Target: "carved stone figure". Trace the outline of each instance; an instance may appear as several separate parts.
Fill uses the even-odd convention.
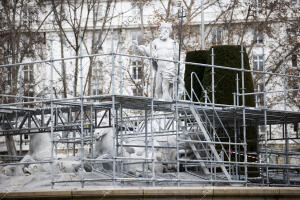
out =
[[[108,158],[112,158],[114,152],[113,145],[113,133],[112,128],[105,128],[97,130],[95,133],[96,142],[94,148],[94,156],[100,159]],[[145,158],[145,147],[131,147],[125,146],[123,150],[124,156],[126,157],[138,159]],[[143,164],[132,164],[125,167],[124,170],[132,174],[139,176],[143,171]],[[123,145],[133,145],[131,146],[140,145],[145,145],[144,140],[138,140],[132,139],[134,140],[128,140],[124,141]],[[162,155],[162,149],[156,149],[154,153],[154,157],[156,161],[161,161],[163,156]],[[156,172],[163,172],[163,165],[156,162],[155,169]],[[106,163],[101,167],[107,170],[112,170],[112,166],[111,163]],[[150,159],[152,158],[151,147],[148,150],[147,158]],[[151,164],[149,164],[147,170],[151,171]],[[154,140],[154,146],[159,144]],[[122,152],[118,152],[119,155]],[[150,145],[152,144],[147,144]]]
[[[33,159],[38,161],[49,160],[51,159],[51,141],[50,134],[48,133],[36,133],[38,134],[34,134],[30,135],[30,145],[29,150],[30,148],[29,154]]]
[[[155,97],[159,99],[163,99],[168,100],[172,99],[173,93],[173,86],[175,75],[175,63],[161,60],[157,59],[176,60],[178,59],[178,49],[179,49],[178,45],[174,40],[169,37],[172,30],[171,24],[167,23],[162,23],[159,29],[159,37],[154,40],[152,44],[152,56],[158,60],[155,60],[153,69],[155,70],[156,80],[155,93]],[[138,45],[137,50],[147,56],[151,56],[150,53],[150,46]]]

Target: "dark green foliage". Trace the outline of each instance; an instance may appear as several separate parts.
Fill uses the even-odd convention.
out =
[[[186,62],[191,62],[207,64],[211,64],[211,60],[212,48],[214,48],[214,65],[221,66],[225,66],[233,68],[241,69],[241,46],[233,45],[224,45],[220,46],[214,46],[206,51],[196,51],[188,52],[186,58]],[[238,73],[239,79],[239,93],[242,93],[242,73],[239,71],[220,69],[215,68],[215,73],[214,77],[215,83],[215,103],[222,104],[233,105],[233,93],[236,93],[236,76]],[[211,84],[212,80],[212,71],[211,67],[203,67],[191,65],[186,65],[186,69],[184,78],[186,90],[190,93],[191,83],[191,72],[195,72],[198,76],[204,87],[207,90],[210,100],[212,100],[211,90],[212,86]],[[247,133],[247,152],[257,152],[257,127],[247,127],[246,131]],[[245,93],[253,92],[254,88],[252,74],[248,72],[244,72],[245,82]],[[253,95],[247,95],[245,98],[245,106],[254,107],[255,105],[255,100]],[[204,93],[194,79],[193,87],[198,97],[203,99]],[[244,48],[244,69],[250,69],[249,60]],[[233,140],[234,138],[234,132],[232,126],[226,128]],[[243,138],[242,129],[240,129],[240,135],[237,142],[242,142]],[[239,101],[239,105],[242,105],[242,98],[240,95]],[[253,173],[255,169],[248,168]],[[247,161],[255,161],[251,159]],[[240,160],[243,161],[243,156]]]
[[[241,47],[236,45],[224,45],[220,46],[213,46],[210,50],[206,50],[192,51],[187,53],[186,58],[186,62],[191,62],[207,64],[211,64],[211,56],[212,48],[214,48],[214,53],[215,55],[214,64],[220,66],[224,66],[241,69],[241,52],[240,54]],[[236,93],[236,74],[240,75],[239,76],[239,84],[240,92],[241,94],[242,83],[242,79],[241,72],[231,70],[219,69],[215,68],[215,103],[222,104],[233,105],[233,93]],[[186,65],[185,73],[184,77],[185,85],[186,90],[190,93],[191,85],[191,72],[195,72],[198,76],[204,87],[207,91],[210,99],[211,99],[211,87],[212,89],[211,80],[212,80],[210,67],[204,67],[192,65]],[[253,92],[254,89],[252,77],[251,73],[245,71],[245,92]],[[254,96],[247,95],[245,99],[245,106],[255,107],[255,103]],[[195,92],[199,98],[203,98],[203,93],[199,84],[196,83],[196,79],[194,79],[194,85],[193,87]],[[244,53],[244,65],[245,69],[250,69],[249,61],[248,57],[246,53]],[[242,105],[242,97],[239,98],[240,105]]]
[[[236,93],[236,73],[239,77],[239,84],[240,92],[241,94],[242,83],[242,79],[241,72],[224,69],[215,69],[215,103],[222,104],[233,105],[233,93]],[[221,46],[213,46],[209,51],[211,55],[212,49],[214,47],[214,65],[231,67],[232,68],[236,68],[241,69],[241,47],[236,45],[225,45]],[[206,68],[204,73],[205,73],[203,80],[203,84],[205,88],[208,88],[208,94],[211,99],[211,87],[212,89],[211,82],[212,79],[211,74],[211,68]],[[245,73],[245,92],[253,92],[254,89],[252,77],[251,73]],[[245,101],[245,105],[251,107],[255,106],[255,101],[254,96],[246,96]],[[248,57],[244,50],[244,69],[250,69]],[[240,97],[239,101],[242,106],[242,97]],[[211,59],[208,59],[208,63],[211,64]]]
[[[212,48],[214,48],[214,65],[221,66],[225,66],[233,68],[241,69],[241,47],[237,45],[223,45],[219,46],[214,46],[208,51],[203,50],[188,52],[186,58],[186,62],[191,62],[207,64],[211,64],[211,58]],[[222,69],[215,68],[214,72],[215,72],[214,78],[215,82],[215,103],[231,105],[233,104],[233,93],[236,93],[236,76],[238,73],[239,79],[239,93],[242,93],[242,79],[241,72],[232,70]],[[204,87],[207,91],[211,100],[212,76],[212,67],[204,67],[192,65],[186,65],[184,80],[187,91],[190,92],[191,72],[195,72],[198,76]],[[249,72],[244,72],[245,82],[245,91],[246,93],[254,91],[252,76]],[[247,95],[245,98],[245,105],[251,107],[255,107],[255,100],[253,95]],[[194,90],[199,98],[203,96],[203,94],[199,85],[194,78]],[[244,68],[250,70],[249,60],[244,48]],[[240,105],[242,105],[242,97],[239,98]]]
[[[192,65],[186,65],[184,78],[185,86],[186,89],[189,94],[190,95],[191,95],[190,90],[191,92],[191,73],[194,72],[196,73],[202,83],[205,69],[205,67]],[[191,62],[198,63],[207,64],[207,59],[209,56],[209,52],[205,50],[201,50],[197,51],[192,51],[187,53],[186,58],[186,62]],[[194,84],[194,88],[193,88],[198,97],[200,98],[202,94],[202,90],[199,84]],[[196,81],[195,78],[194,81]]]

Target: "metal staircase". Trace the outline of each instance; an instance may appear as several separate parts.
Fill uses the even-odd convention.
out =
[[[224,126],[216,111],[213,109],[211,114],[213,117],[209,116],[206,110],[208,108],[205,106],[201,106],[200,101],[196,93],[195,93],[192,88],[191,93],[196,101],[193,101],[193,103],[181,103],[177,104],[177,108],[180,116],[180,119],[185,122],[185,125],[180,127],[180,134],[184,136],[184,139],[179,139],[179,142],[187,144],[193,153],[196,159],[198,159],[194,161],[199,163],[202,170],[205,175],[215,174],[216,168],[220,168],[223,174],[222,178],[226,179],[230,182],[232,179],[230,172],[230,165],[226,165],[226,161],[231,161],[231,139]],[[221,139],[218,134],[218,129],[225,133],[225,137],[224,135]],[[204,91],[204,88],[196,74],[194,74],[203,91]],[[207,98],[206,101],[210,102],[210,98]]]

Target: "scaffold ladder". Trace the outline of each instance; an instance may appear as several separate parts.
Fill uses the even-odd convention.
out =
[[[220,163],[220,166],[224,174],[228,180],[228,181],[232,181],[231,177],[226,168],[222,162],[223,161],[220,157],[209,135],[204,126],[202,121],[197,112],[194,106],[192,105],[189,106],[189,107],[201,131],[204,136],[206,141],[210,143],[208,145],[214,156],[218,163]]]

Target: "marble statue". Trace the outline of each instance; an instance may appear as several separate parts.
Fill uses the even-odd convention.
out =
[[[47,161],[51,159],[51,141],[50,134],[48,133],[38,133],[30,135],[29,153],[24,156],[24,157],[20,162],[20,163],[24,163],[23,165],[19,165],[13,166],[9,165],[4,167],[0,170],[0,173],[5,175],[8,176],[16,176],[33,174],[43,172],[49,172],[50,174],[50,164],[48,163],[34,164],[30,164],[30,163],[38,161]]]
[[[159,29],[159,37],[154,40],[152,44],[152,57],[156,58],[153,64],[153,68],[155,71],[156,80],[155,89],[155,98],[161,99],[168,100],[172,99],[173,93],[173,86],[175,75],[175,63],[161,60],[158,59],[177,60],[178,58],[178,52],[179,46],[174,40],[169,37],[172,30],[172,25],[168,23],[162,23]],[[135,44],[138,51],[147,56],[151,56],[150,53],[150,45],[147,46]]]
[[[47,173],[50,174],[51,170],[51,163],[41,163],[33,164],[33,162],[44,161],[49,161],[51,158],[51,139],[49,133],[36,133],[31,135],[30,136],[29,151],[20,162],[24,164],[15,165],[11,165],[5,166],[0,168],[0,174],[7,176],[14,176],[31,175],[43,173]],[[53,152],[54,156],[54,169],[55,173],[73,173],[78,172],[79,168],[81,168],[81,163],[79,158],[74,157],[66,158],[58,160],[56,157],[55,152]],[[84,170],[89,167],[85,165]]]
[[[98,129],[94,134],[96,141],[94,145],[94,156],[99,159],[105,159],[112,158],[114,153],[116,153],[113,148],[113,131],[111,127],[107,128]],[[125,146],[123,150],[123,156],[134,159],[140,159],[146,157],[145,152],[145,147],[133,147],[134,146],[145,145],[144,139],[140,140],[133,139],[131,140],[126,140],[122,143],[125,145],[131,145],[131,147]],[[134,175],[138,176],[143,172],[144,168],[142,163],[140,164],[133,164],[125,166],[124,170]],[[161,161],[163,157],[161,149],[156,149],[154,153],[154,159],[157,161]],[[156,163],[154,171],[158,173],[163,173],[163,165],[159,163]],[[112,170],[112,163],[103,163],[102,168],[106,170]],[[151,148],[148,148],[147,158],[150,159],[152,158]],[[151,171],[151,163],[146,170]],[[157,146],[159,145],[155,140],[153,145]],[[121,150],[120,148],[118,153],[120,156]]]

